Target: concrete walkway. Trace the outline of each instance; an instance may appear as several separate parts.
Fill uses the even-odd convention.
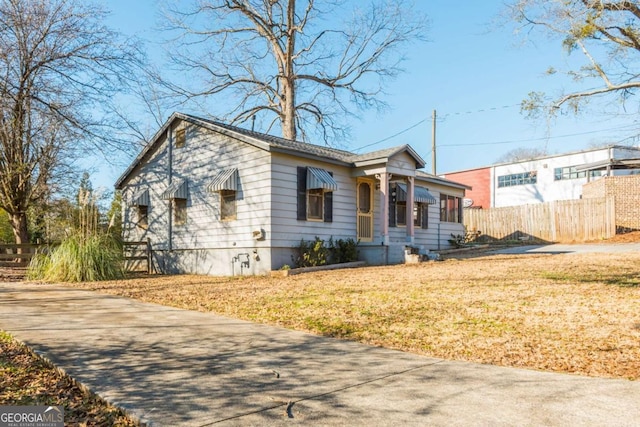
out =
[[[636,253],[640,252],[640,243],[621,243],[617,244],[603,243],[593,243],[591,244],[561,244],[533,245],[515,246],[492,251],[491,254],[519,254],[523,255],[530,254],[580,254],[589,253],[593,254],[604,253],[610,254],[615,253]]]
[[[58,286],[3,282],[0,286],[0,327],[22,340],[97,393],[152,425],[165,426],[254,425],[390,426],[405,425],[458,426],[630,426],[640,423],[640,382],[589,378],[434,359],[196,312],[182,310]]]

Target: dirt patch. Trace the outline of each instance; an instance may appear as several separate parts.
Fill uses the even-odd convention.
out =
[[[622,234],[617,234],[611,238],[606,240],[607,243],[635,243],[640,242],[640,231],[631,232]]]
[[[164,276],[80,285],[89,289],[187,309],[216,312],[223,315],[372,344],[441,358],[607,377],[640,379],[640,253],[620,254],[586,254],[496,255],[415,265],[387,266],[311,273],[284,278],[259,277],[229,278],[198,276]]]

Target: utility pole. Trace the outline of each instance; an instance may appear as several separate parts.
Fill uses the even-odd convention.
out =
[[[432,118],[432,151],[431,149],[432,155],[432,174],[436,176],[436,111],[434,108]]]

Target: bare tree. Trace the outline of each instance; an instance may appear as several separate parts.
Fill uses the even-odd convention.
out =
[[[0,0],[0,205],[9,215],[16,243],[28,242],[27,211],[30,206],[43,200],[54,190],[54,178],[63,176],[61,168],[70,166],[71,161],[89,150],[103,149],[110,152],[123,147],[123,141],[117,138],[121,124],[113,120],[115,116],[104,113],[114,107],[115,97],[127,83],[135,66],[140,64],[140,56],[134,46],[118,39],[118,35],[101,25],[106,13],[103,9],[80,0]]]
[[[624,100],[628,99],[640,86],[640,6],[637,1],[621,0],[617,1],[593,0],[517,0],[509,7],[512,15],[521,26],[519,30],[543,29],[547,35],[560,38],[563,47],[569,54],[579,50],[585,60],[584,65],[577,69],[566,70],[567,75],[577,82],[582,82],[585,89],[567,92],[551,98],[540,92],[532,92],[528,100],[523,102],[523,110],[535,113],[540,107],[545,105],[553,110],[566,107],[577,112],[581,104],[598,95],[617,94]],[[551,67],[547,73],[553,74],[559,71]]]
[[[496,163],[516,162],[534,159],[548,155],[548,151],[544,148],[528,147],[519,147],[521,148],[516,148],[509,151],[500,156],[496,161]]]
[[[346,1],[282,0],[197,0],[188,11],[183,6],[171,8],[167,16],[171,29],[178,33],[170,52],[172,63],[193,81],[193,85],[175,83],[169,87],[185,101],[203,99],[231,101],[235,107],[221,118],[232,123],[241,123],[257,117],[267,133],[276,123],[281,125],[283,138],[308,140],[309,131],[319,132],[327,143],[333,137],[344,135],[347,116],[353,116],[353,106],[384,108],[382,96],[385,81],[401,72],[402,51],[410,42],[424,39],[425,20],[401,0],[374,3],[367,9],[349,9]],[[339,24],[340,18],[351,15],[351,19]]]

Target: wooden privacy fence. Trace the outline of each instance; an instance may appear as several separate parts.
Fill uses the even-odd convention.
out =
[[[514,240],[524,240],[533,239],[551,242],[567,242],[597,240],[614,236],[616,231],[615,222],[615,207],[613,198],[596,198],[592,199],[568,200],[518,206],[486,209],[464,209],[464,224],[468,230],[479,230],[481,239]]]

